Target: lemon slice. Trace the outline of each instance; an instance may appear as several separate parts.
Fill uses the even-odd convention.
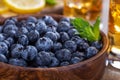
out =
[[[0,14],[5,12],[8,11],[8,7],[4,4],[3,0],[0,0]]]
[[[40,11],[42,8],[43,10],[43,8],[45,5],[45,0],[5,0],[6,5],[13,11],[19,13],[25,14],[26,13],[34,13]]]

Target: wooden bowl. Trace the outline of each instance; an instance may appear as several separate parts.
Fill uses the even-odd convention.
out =
[[[23,67],[15,66],[8,64],[0,62],[0,80],[100,80],[104,72],[105,68],[105,61],[106,61],[108,45],[109,45],[108,39],[104,33],[102,31],[101,34],[103,43],[103,47],[99,53],[93,57],[87,60],[80,62],[79,63],[67,66],[60,67],[48,68],[33,68]],[[52,17],[58,21],[64,16],[56,15],[52,15]],[[18,20],[25,19],[29,16],[20,16],[16,18],[20,19]],[[33,15],[38,18],[39,17],[44,16],[42,15]],[[0,19],[1,22],[0,22],[2,25],[5,19]]]

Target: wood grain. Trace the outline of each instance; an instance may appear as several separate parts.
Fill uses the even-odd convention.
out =
[[[80,62],[76,64],[71,65],[62,67],[46,68],[31,68],[15,66],[7,64],[0,62],[0,80],[100,80],[102,78],[105,68],[105,63],[107,55],[106,53],[107,53],[108,46],[109,44],[108,39],[102,31],[101,33],[103,44],[104,44],[102,49],[98,54],[91,58],[82,62]],[[54,19],[56,19],[58,21],[64,16],[58,15],[52,15]],[[30,15],[23,15],[25,16],[20,16],[16,18],[20,19],[18,20],[25,19]],[[42,15],[32,15],[38,18],[39,17],[44,16]],[[2,25],[5,19],[0,19],[1,22],[0,22]]]

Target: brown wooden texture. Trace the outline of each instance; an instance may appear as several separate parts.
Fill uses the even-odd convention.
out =
[[[107,54],[108,45],[109,43],[107,38],[104,33],[101,32],[102,39],[103,43],[104,44],[102,49],[98,54],[91,58],[82,62],[80,62],[76,64],[71,65],[62,67],[46,68],[31,68],[15,66],[7,64],[0,62],[0,80],[99,80],[101,79],[105,69],[105,61],[107,56],[106,52]],[[58,20],[64,16],[56,15],[52,15],[54,19]],[[17,17],[19,20],[24,19],[25,19],[29,16],[24,16],[26,15]],[[44,16],[42,15],[33,15],[38,18],[39,17]],[[1,22],[0,22],[2,25],[5,19],[0,19]]]

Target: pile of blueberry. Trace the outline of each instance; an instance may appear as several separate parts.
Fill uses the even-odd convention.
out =
[[[55,20],[50,16],[45,16],[41,18],[36,18],[31,16],[25,20],[18,21],[16,18],[10,18],[5,21],[3,25],[0,25],[0,62],[2,62],[18,66],[29,67],[39,67],[46,68],[51,67],[66,66],[68,65],[77,63],[87,59],[90,58],[98,53],[98,51],[100,51],[102,47],[102,42],[100,41],[96,41],[92,43],[91,43],[85,39],[81,38],[80,36],[76,34],[78,32],[77,31],[72,25],[69,18],[63,18],[58,22]]]

